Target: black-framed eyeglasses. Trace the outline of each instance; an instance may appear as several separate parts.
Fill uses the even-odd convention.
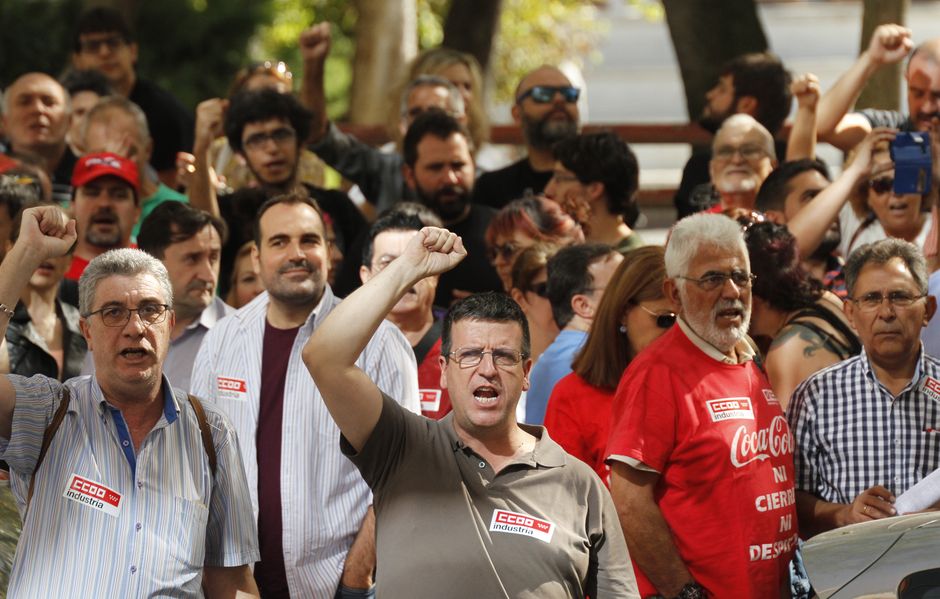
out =
[[[560,93],[563,97],[566,103],[574,103],[578,101],[580,94],[580,89],[573,86],[546,86],[536,85],[526,91],[517,97],[516,103],[521,103],[526,97],[531,97],[533,101],[540,104],[544,104],[552,102],[556,93]]]
[[[701,289],[705,291],[713,291],[723,287],[726,281],[731,280],[737,288],[749,288],[757,278],[754,274],[739,270],[735,270],[730,272],[709,272],[700,278],[696,278],[685,276],[678,276],[677,278],[686,280],[694,283]]]
[[[871,292],[857,298],[848,298],[852,301],[863,311],[873,311],[878,310],[886,299],[891,306],[897,308],[907,308],[913,305],[917,301],[927,296],[927,294],[922,294],[918,295],[905,291],[890,291],[886,295],[879,292]]]
[[[281,127],[268,132],[259,132],[251,135],[243,141],[243,146],[253,150],[260,149],[269,139],[280,145],[290,142],[293,142],[296,138],[296,132],[291,128],[285,127]]]
[[[894,177],[883,177],[869,180],[868,183],[869,188],[875,193],[879,195],[887,193],[893,189],[894,183]]]
[[[135,308],[129,308],[119,305],[110,305],[85,315],[86,319],[96,314],[100,316],[104,325],[111,327],[123,327],[130,321],[131,313],[136,312],[142,322],[147,326],[153,325],[163,322],[169,309],[169,305],[156,303],[145,303]]]
[[[670,328],[675,324],[677,317],[676,313],[672,312],[667,312],[657,313],[639,304],[636,305],[649,314],[655,317],[655,322],[657,327],[664,329]]]
[[[547,299],[548,297],[548,285],[547,281],[543,281],[538,283],[532,284],[529,290],[530,291],[535,294],[539,297]]]
[[[482,361],[484,356],[487,354],[491,355],[494,365],[500,368],[510,368],[515,366],[528,356],[516,350],[504,349],[484,350],[481,348],[460,348],[447,354],[460,368],[470,368],[478,366]]]
[[[124,45],[127,41],[120,35],[117,34],[96,39],[87,39],[78,41],[80,49],[83,53],[98,54],[102,47],[106,47],[109,51],[115,51]]]

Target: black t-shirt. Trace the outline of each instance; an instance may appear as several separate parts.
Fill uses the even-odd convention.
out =
[[[175,167],[177,151],[192,152],[194,129],[194,121],[192,113],[184,108],[180,102],[168,92],[151,82],[138,78],[128,98],[138,105],[146,115],[151,136],[153,140],[153,152],[149,163],[158,171],[168,170]]]
[[[71,180],[74,168],[77,162],[77,158],[67,145],[64,153],[51,177],[53,200],[61,205],[68,205],[71,200]]]
[[[472,292],[495,291],[502,291],[502,284],[495,270],[488,260],[484,236],[488,225],[495,212],[492,208],[472,204],[470,212],[462,222],[445,225],[447,229],[461,237],[468,256],[453,269],[441,275],[437,288],[435,304],[447,308],[454,300],[452,292],[455,289]]]
[[[500,209],[512,200],[524,197],[527,191],[534,194],[542,193],[552,176],[552,171],[540,172],[533,170],[526,157],[506,167],[482,174],[475,182],[473,200],[475,204]]]
[[[245,243],[253,239],[253,228],[258,210],[269,197],[263,190],[255,188],[245,188],[228,195],[218,197],[220,212],[228,227],[228,238],[222,248],[219,288],[219,295],[225,298],[230,287],[235,258],[240,247]],[[344,255],[349,261],[348,245],[366,228],[367,224],[362,214],[345,193],[334,190],[328,190],[304,184],[310,197],[316,200],[323,212],[333,221],[337,247]],[[351,259],[358,262],[359,256],[353,256]]]

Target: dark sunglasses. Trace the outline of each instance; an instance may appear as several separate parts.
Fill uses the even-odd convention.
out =
[[[508,243],[506,244],[497,244],[492,246],[487,249],[487,256],[490,262],[494,262],[498,257],[502,257],[506,261],[512,261],[519,249],[515,244]]]
[[[878,194],[883,194],[887,193],[893,189],[894,181],[894,177],[882,177],[884,178],[873,179],[868,181],[868,185],[872,191]]]
[[[561,93],[566,103],[572,103],[577,102],[580,94],[580,89],[573,86],[534,86],[522,94],[517,99],[517,103],[521,103],[526,97],[531,97],[534,102],[542,104],[551,103],[556,93]]]
[[[641,305],[637,304],[642,310],[655,317],[656,326],[663,329],[671,328],[675,323],[677,318],[676,314],[672,312],[656,313]]]

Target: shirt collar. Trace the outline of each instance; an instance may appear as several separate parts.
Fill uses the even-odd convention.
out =
[[[924,358],[925,354],[922,342],[920,342],[920,349],[915,364],[915,369],[911,379],[902,391],[901,395],[913,387],[920,384],[922,376],[925,371],[924,362]],[[880,385],[881,383],[871,365],[870,359],[864,347],[863,347],[860,354],[863,373],[872,381]]]
[[[547,468],[565,466],[567,453],[555,441],[551,439],[546,429],[542,426],[519,423],[519,427],[536,438],[536,442],[533,452],[528,456],[515,462],[528,464],[533,467],[539,466]],[[454,427],[454,412],[452,411],[440,420],[440,421],[450,440],[451,446],[454,452],[461,451],[473,451],[459,438]]]
[[[166,420],[167,424],[171,424],[177,420],[180,409],[172,391],[171,385],[164,374],[162,378],[161,392],[163,395],[163,413]],[[92,376],[92,396],[97,406],[99,411],[102,415],[107,414],[107,409],[118,409],[108,403],[99,384],[96,376]]]
[[[682,316],[678,316],[677,321],[680,328],[687,338],[699,349],[709,357],[724,364],[733,365],[742,364],[753,359],[755,354],[753,349],[746,339],[742,339],[734,347],[738,360],[736,361],[723,353],[695,332],[687,323]]]

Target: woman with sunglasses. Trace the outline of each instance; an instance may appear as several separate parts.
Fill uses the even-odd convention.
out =
[[[751,270],[756,276],[752,289],[752,310],[749,333],[762,350],[765,371],[781,407],[785,409],[793,391],[801,382],[816,372],[859,353],[862,348],[857,337],[843,313],[842,302],[835,294],[823,290],[822,283],[811,277],[801,264],[796,242],[785,226],[769,222],[755,223],[747,229],[745,236],[751,263]]]
[[[923,249],[931,224],[929,195],[911,194],[897,195],[893,190],[895,172],[887,141],[874,145],[871,157],[871,174],[858,185],[839,215],[842,240],[840,247],[842,257],[847,257],[855,249],[865,244],[889,237],[895,237],[912,242]]]
[[[585,241],[581,227],[555,202],[540,196],[527,196],[509,203],[493,216],[486,230],[485,237],[489,260],[496,270],[506,292],[510,291],[512,283],[511,274],[514,261],[523,250],[539,242],[565,246]]]
[[[513,263],[510,294],[526,316],[530,332],[530,357],[534,364],[559,333],[559,329],[553,317],[550,303],[547,297],[547,261],[558,251],[559,246],[546,243],[537,243],[522,251]]]
[[[560,380],[554,388],[548,403],[544,424],[552,438],[568,452],[594,468],[605,484],[609,484],[609,468],[604,461],[614,394],[623,372],[637,354],[663,334],[675,323],[676,315],[672,302],[663,295],[663,282],[665,278],[664,249],[659,246],[646,246],[628,252],[612,278],[600,303],[586,342],[572,364],[573,372]]]

